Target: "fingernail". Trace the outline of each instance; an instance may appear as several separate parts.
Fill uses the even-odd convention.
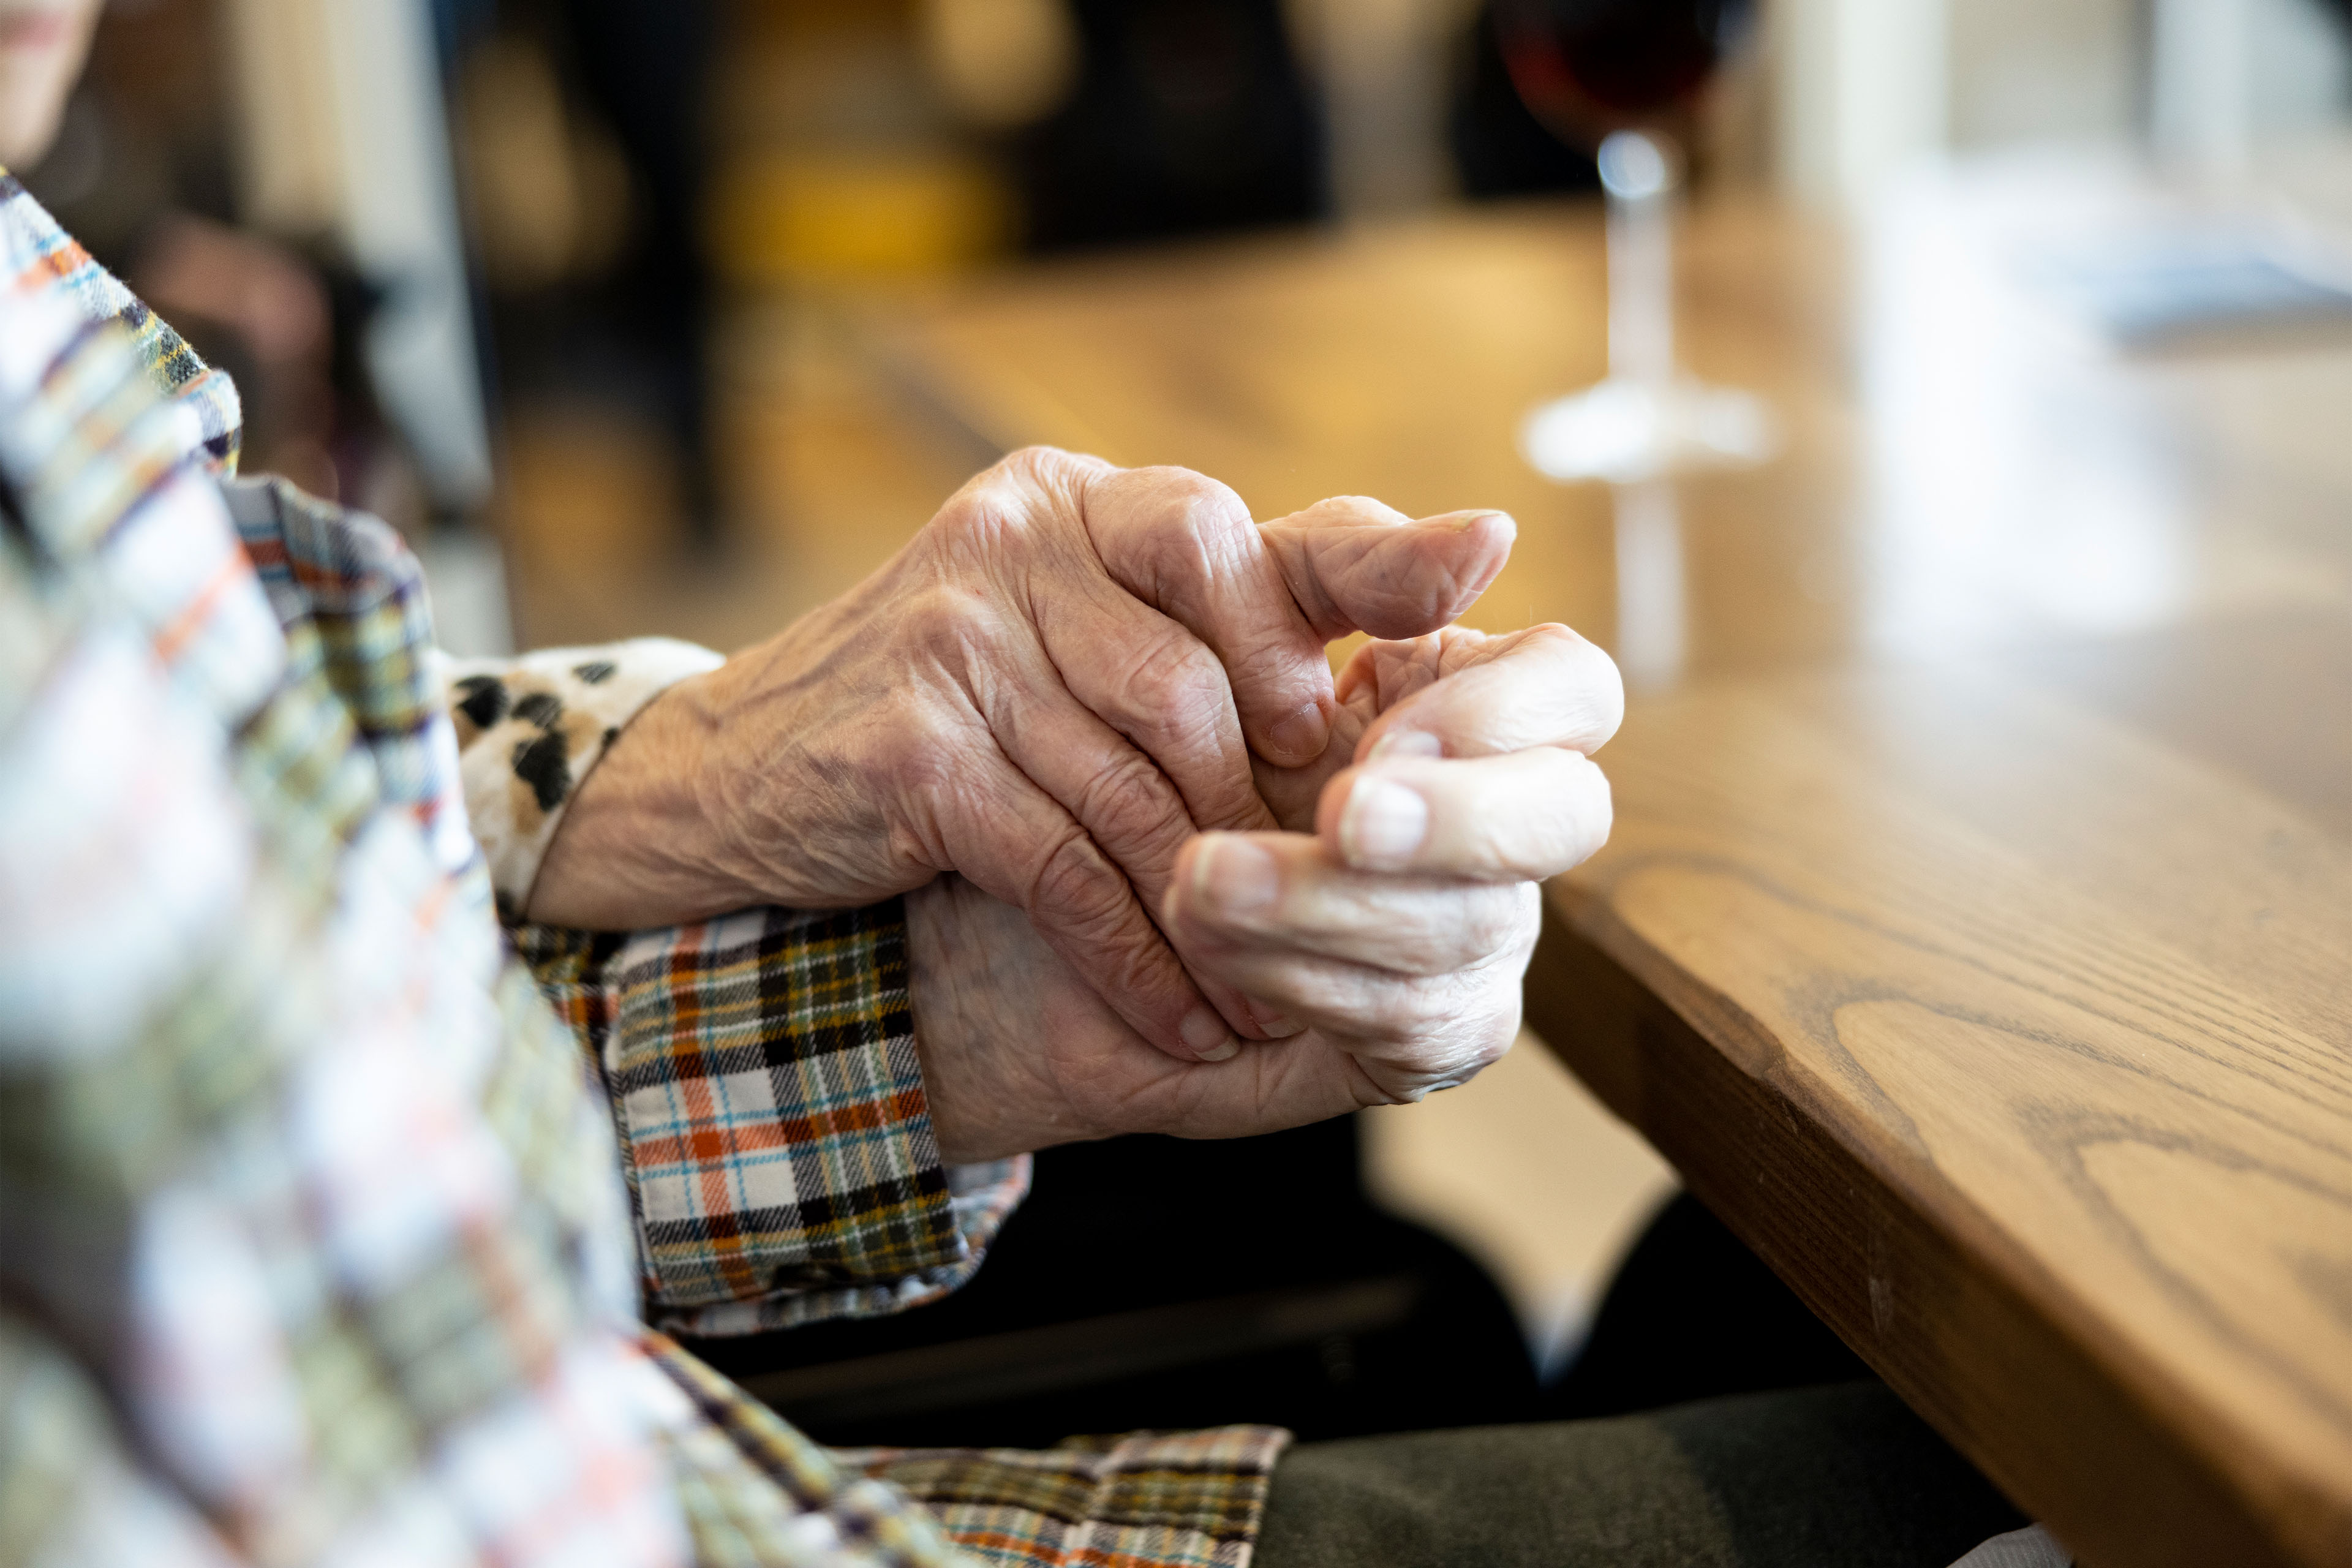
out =
[[[1278,869],[1271,854],[1242,838],[1219,836],[1203,844],[1200,852],[1207,863],[1205,889],[1213,902],[1230,913],[1251,913],[1274,904],[1279,893]]]
[[[1231,1058],[1238,1053],[1241,1046],[1214,1008],[1203,1006],[1188,1015],[1180,1026],[1180,1035],[1185,1044],[1202,1062],[1221,1062]]]
[[[1253,1013],[1260,1026],[1271,1039],[1290,1038],[1305,1031],[1307,1026],[1277,1013],[1274,1013],[1254,1006]]]
[[[1390,730],[1378,740],[1367,754],[1366,761],[1391,758],[1435,758],[1443,755],[1443,743],[1438,737],[1426,731],[1399,727]]]
[[[1474,513],[1461,520],[1456,528],[1456,532],[1465,532],[1491,518],[1503,518],[1508,520],[1509,514],[1497,510],[1486,510]]]
[[[1274,760],[1298,766],[1319,757],[1328,742],[1329,725],[1319,705],[1310,704],[1271,725],[1268,734],[1269,745],[1277,755]]]
[[[1339,822],[1340,849],[1349,864],[1364,869],[1401,868],[1425,840],[1429,819],[1428,806],[1420,795],[1407,788],[1370,775],[1360,775],[1352,789]]]

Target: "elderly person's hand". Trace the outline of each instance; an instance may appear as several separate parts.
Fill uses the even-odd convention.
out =
[[[1148,1047],[1012,910],[960,879],[946,879],[908,898],[916,1031],[940,1148],[950,1161],[979,1159],[1129,1131],[1215,1138],[1270,1131],[1461,1083],[1506,1051],[1517,1028],[1522,979],[1540,917],[1537,881],[1581,861],[1605,840],[1610,822],[1609,789],[1588,754],[1612,735],[1622,711],[1622,686],[1608,657],[1565,627],[1546,625],[1496,638],[1465,630],[1362,648],[1342,676],[1330,760],[1302,770],[1261,769],[1261,787],[1295,832],[1207,833],[1187,844],[1162,906],[1162,919],[1193,972],[1238,990],[1286,1020],[1287,1037],[1218,1063],[1181,1063]]]
[[[1143,1039],[1184,1061],[1223,1059],[1268,1027],[1220,970],[1202,969],[1197,988],[1151,919],[1171,888],[1178,854],[1199,830],[1273,827],[1253,782],[1253,756],[1289,769],[1318,764],[1335,725],[1355,721],[1335,698],[1324,643],[1351,631],[1410,637],[1448,624],[1499,571],[1513,535],[1507,517],[1477,511],[1411,523],[1375,503],[1342,500],[1261,530],[1231,489],[1182,469],[1120,469],[1100,460],[1033,448],[975,478],[889,564],[851,594],[649,704],[583,784],[542,865],[527,913],[558,924],[621,928],[668,923],[759,904],[822,909],[874,902],[950,873],[1028,916],[1049,946]]]

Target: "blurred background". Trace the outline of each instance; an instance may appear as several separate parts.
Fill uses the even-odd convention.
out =
[[[2352,70],[2344,13],[2329,0],[1774,0],[1647,7],[1668,23],[1560,87],[1528,26],[1585,27],[1609,0],[114,0],[59,144],[26,184],[246,391],[247,462],[384,515],[425,554],[446,644],[465,653],[660,632],[740,647],[836,595],[875,567],[1003,443],[1003,428],[909,361],[903,327],[992,289],[1050,300],[1193,255],[1240,273],[1352,235],[1434,235],[1483,211],[1591,227],[1601,200],[1588,120],[1662,72],[1684,71],[1632,108],[1671,125],[1695,209],[1771,213],[1775,265],[1832,289],[1844,265],[1805,236],[1863,233],[1922,186],[1983,169],[2126,170],[2181,191],[2230,190],[2273,166],[2343,195]],[[1537,1372],[1571,1358],[1611,1268],[1673,1186],[1671,1173],[1535,1047],[1462,1090],[1265,1151],[1077,1151],[1061,1163],[1118,1205],[1055,1207],[1054,1161],[988,1295],[912,1332],[924,1345],[987,1339],[964,1363],[892,1363],[913,1341],[855,1336],[738,1363],[828,1436],[923,1405],[877,1398],[874,1383],[791,1381],[794,1366],[862,1358],[880,1384],[973,1375],[983,1403],[1037,1310],[1017,1288],[1071,1239],[1146,1226],[1182,1253],[1055,1310],[1105,1321],[1241,1280],[1323,1289],[1290,1330],[1263,1331],[1262,1301],[1199,1353],[1293,1385],[1302,1430],[1437,1423],[1486,1412],[1470,1385],[1534,1373],[1464,1363],[1414,1374],[1459,1386],[1389,1401],[1412,1338],[1500,1319]],[[2045,246],[2028,259],[2126,350],[2256,317],[2308,332],[2346,313],[2331,252],[2280,279],[2202,229],[2186,261],[2170,240]],[[1851,563],[1808,544],[1770,567],[1790,605],[1843,603]],[[1240,383],[1192,385],[1230,421],[1276,427]],[[1748,300],[1735,255],[1719,310],[1805,310],[1805,291]],[[1828,333],[1829,377],[1866,378],[1870,342]],[[1565,309],[1602,319],[1599,272],[1564,268]],[[1590,353],[1533,382],[1563,392],[1600,368]],[[1039,1431],[1076,1419],[1041,1373]],[[1055,387],[1005,393],[1051,410]]]

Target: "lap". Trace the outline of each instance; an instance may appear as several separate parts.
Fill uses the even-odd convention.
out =
[[[1609,1419],[1468,1429],[1300,1445],[1275,1470],[1255,1568],[1563,1568],[1606,1564],[1611,1568],[1944,1568],[1986,1538],[2024,1522],[2005,1500],[1881,1384],[1868,1383],[1726,1398]]]

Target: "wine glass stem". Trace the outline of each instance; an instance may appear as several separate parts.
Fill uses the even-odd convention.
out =
[[[1608,197],[1607,224],[1610,369],[1612,376],[1663,388],[1673,381],[1675,372],[1673,220],[1674,188],[1671,181],[1635,195],[1612,191]]]

